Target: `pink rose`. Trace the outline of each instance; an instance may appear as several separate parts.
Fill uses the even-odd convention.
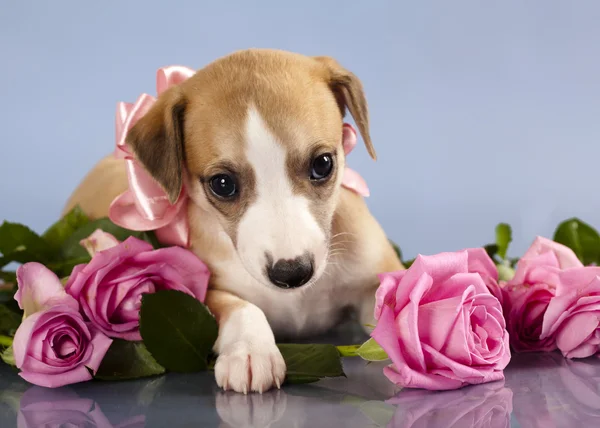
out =
[[[90,237],[96,241],[87,248],[93,248],[93,257],[89,264],[75,266],[65,288],[68,293],[79,301],[83,315],[109,337],[135,341],[141,340],[139,329],[139,313],[143,294],[167,289],[181,291],[203,301],[205,297],[210,274],[205,264],[189,251],[179,247],[173,247],[154,250],[150,244],[136,238],[131,237],[121,243],[111,240],[109,235],[102,232],[97,232]]]
[[[21,370],[20,376],[29,382],[41,386],[52,388],[93,379],[89,370],[96,371],[113,341],[84,321],[80,313],[77,301],[65,293],[61,283],[57,276],[39,263],[28,263],[19,267],[17,271],[18,290],[15,297],[25,316],[14,337],[13,349],[16,366]]]
[[[381,284],[376,294],[375,318],[379,320],[372,336],[383,348],[394,363],[384,369],[384,373],[391,381],[400,386],[439,390],[456,389],[468,384],[478,384],[503,379],[503,371],[510,359],[509,344],[500,302],[489,291],[481,274],[470,270],[477,260],[483,264],[487,264],[485,251],[467,250],[453,253],[444,253],[433,256],[419,256],[408,270],[389,273],[380,275]]]
[[[505,313],[510,340],[513,349],[518,352],[549,351],[556,349],[555,337],[551,335],[541,338],[543,320],[550,301],[554,297],[559,279],[559,273],[564,269],[583,266],[574,253],[567,247],[545,238],[538,237],[518,263],[514,278],[507,282],[504,288],[505,294]]]
[[[559,283],[556,290],[556,295],[549,303],[543,322],[541,338],[555,337],[557,346],[566,358],[585,358],[600,352],[600,268],[591,266],[568,269],[559,273]]]

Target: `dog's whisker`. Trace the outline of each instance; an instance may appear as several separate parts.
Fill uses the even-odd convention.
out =
[[[351,232],[347,232],[348,231],[344,232],[340,232],[336,234],[335,234],[330,238],[332,239],[339,236],[347,235],[356,236],[356,234]]]

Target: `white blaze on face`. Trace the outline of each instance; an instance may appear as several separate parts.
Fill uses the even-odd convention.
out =
[[[237,237],[238,252],[245,267],[254,278],[266,283],[270,283],[264,271],[267,263],[266,253],[270,254],[274,262],[280,259],[294,259],[308,253],[314,256],[315,279],[321,274],[324,268],[327,249],[324,234],[310,211],[310,200],[300,195],[294,194],[286,166],[287,153],[285,148],[270,131],[257,110],[251,106],[248,112],[245,131],[247,159],[254,171],[256,183],[256,198],[246,211],[240,221]]]

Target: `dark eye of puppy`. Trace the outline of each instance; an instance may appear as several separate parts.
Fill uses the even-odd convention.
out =
[[[311,166],[310,179],[314,181],[320,181],[324,180],[329,177],[333,169],[334,162],[331,154],[327,153],[319,155],[313,159]]]
[[[238,192],[238,187],[235,179],[233,176],[226,174],[217,174],[209,179],[209,186],[214,195],[222,199],[229,199],[235,196]]]

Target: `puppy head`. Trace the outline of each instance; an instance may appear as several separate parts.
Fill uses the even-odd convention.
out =
[[[353,74],[328,57],[310,57],[273,50],[248,50],[229,55],[200,70],[188,80],[162,94],[153,107],[129,132],[128,141],[138,159],[165,190],[173,204],[177,199],[184,183],[192,201],[208,213],[215,215],[230,238],[247,272],[262,284],[288,289],[297,288],[318,279],[325,269],[328,257],[332,218],[336,207],[345,162],[342,144],[342,122],[346,109],[351,112],[371,156],[375,159],[375,152],[370,138],[367,106],[361,83]]]

